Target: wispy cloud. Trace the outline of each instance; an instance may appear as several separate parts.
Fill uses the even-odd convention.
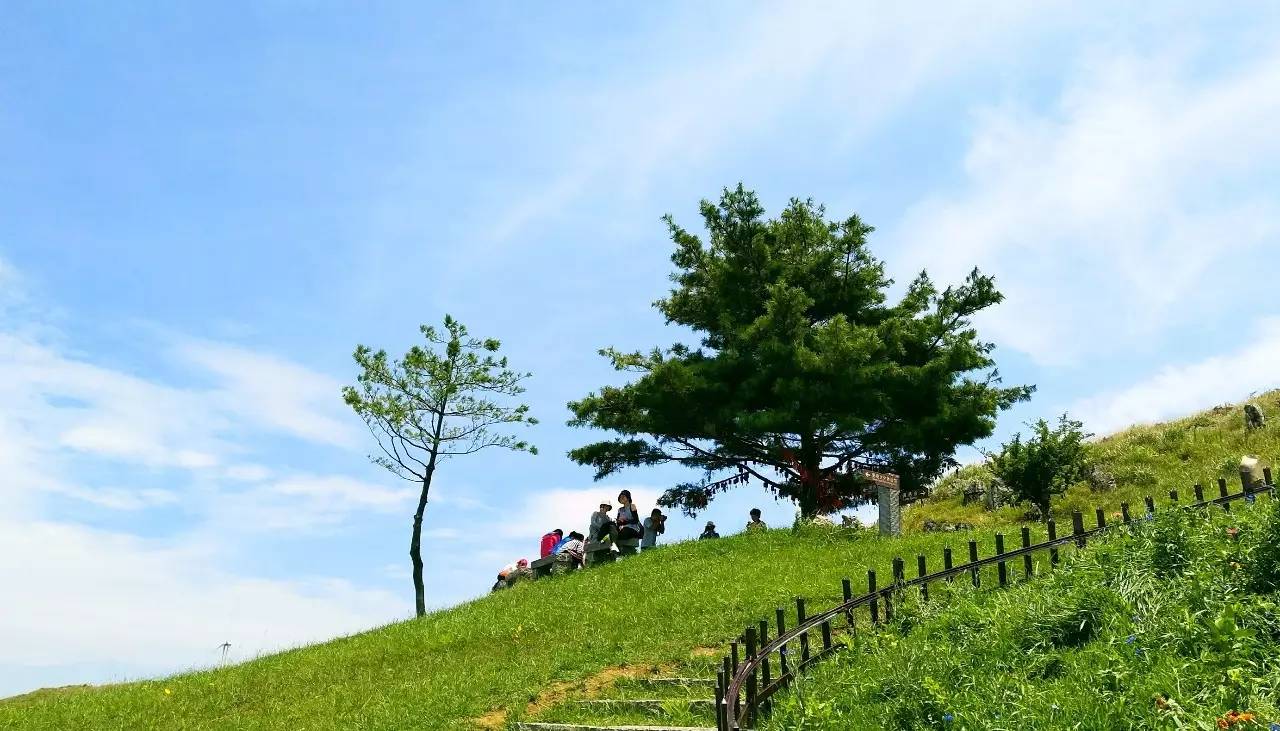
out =
[[[1194,362],[1166,366],[1148,378],[1132,385],[1081,399],[1072,406],[1071,413],[1082,419],[1089,430],[1099,434],[1111,433],[1131,425],[1184,416],[1217,404],[1238,401],[1253,392],[1274,388],[1278,385],[1276,364],[1280,362],[1280,315],[1260,319],[1256,324],[1240,334],[1239,342],[1246,344],[1234,352],[1210,356]]]
[[[1041,363],[1063,363],[1164,335],[1183,318],[1217,311],[1221,294],[1208,284],[1279,264],[1280,209],[1261,180],[1280,164],[1280,139],[1268,133],[1280,119],[1280,96],[1258,91],[1280,87],[1280,53],[1268,52],[1229,72],[1205,73],[1189,57],[1173,54],[1149,56],[1094,54],[1078,65],[1052,110],[1042,112],[1014,102],[978,111],[965,165],[967,181],[958,192],[941,194],[918,204],[891,238],[904,256],[893,261],[902,275],[925,268],[951,282],[976,264],[998,278],[1009,302],[983,318],[995,341],[1027,353]]]

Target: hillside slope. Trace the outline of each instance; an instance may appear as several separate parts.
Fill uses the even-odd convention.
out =
[[[881,539],[868,531],[808,530],[799,536],[781,530],[673,545],[606,567],[525,585],[422,618],[223,669],[183,674],[168,679],[34,694],[0,702],[0,729],[328,729],[469,728],[483,715],[491,722],[521,713],[534,698],[559,681],[583,681],[610,667],[688,664],[696,647],[722,648],[748,624],[804,595],[815,608],[837,602],[841,577],[849,576],[859,589],[869,567],[888,577],[892,556],[939,555],[943,546],[976,537],[987,556],[993,532],[1023,518],[1018,507],[987,513],[978,506],[966,506],[944,493],[909,510],[904,522],[909,531],[929,519],[969,522],[980,527],[978,534],[915,533],[896,539]],[[1054,506],[1058,514],[1102,504],[1116,510],[1122,499],[1139,506],[1144,494],[1165,495],[1171,487],[1184,492],[1196,480],[1210,486],[1218,476],[1232,478],[1241,453],[1254,453],[1271,460],[1280,453],[1280,423],[1246,434],[1238,409],[1220,409],[1162,425],[1140,427],[1100,440],[1097,451],[1121,483],[1115,490],[1095,493],[1081,484]],[[1258,399],[1270,415],[1280,413],[1280,391]]]
[[[1094,441],[1092,452],[1100,468],[1114,476],[1116,488],[1097,492],[1086,483],[1078,483],[1053,502],[1053,510],[1060,522],[1075,509],[1089,515],[1096,506],[1116,511],[1123,501],[1137,508],[1147,494],[1166,499],[1169,490],[1178,489],[1182,500],[1190,498],[1194,483],[1202,483],[1207,495],[1217,495],[1216,480],[1225,479],[1233,492],[1240,488],[1238,469],[1242,455],[1262,456],[1264,463],[1273,464],[1280,455],[1280,389],[1251,399],[1272,417],[1265,428],[1251,432],[1245,429],[1241,404],[1227,404],[1165,423],[1136,426]],[[904,530],[920,530],[927,521],[988,526],[1007,525],[1024,519],[1025,508],[1013,505],[988,513],[979,502],[962,506],[962,489],[971,482],[982,482],[991,477],[981,465],[973,465],[943,479],[932,498],[907,508],[903,520]]]
[[[893,555],[938,554],[946,537],[928,534],[884,541],[867,531],[815,530],[796,536],[781,530],[669,546],[604,567],[518,586],[453,609],[331,642],[271,656],[229,668],[180,675],[168,679],[39,694],[0,703],[0,728],[45,729],[380,729],[469,728],[469,721],[496,709],[519,711],[552,681],[584,679],[611,665],[686,663],[699,645],[720,648],[771,607],[788,605],[797,594],[825,603],[837,601],[841,576],[864,577],[869,566],[887,575]]]
[[[1005,591],[974,590],[967,582],[938,583],[928,604],[907,595],[890,626],[880,633],[862,633],[838,659],[821,666],[785,698],[780,699],[766,729],[1164,729],[1265,728],[1280,720],[1280,507],[1278,502],[1265,498],[1252,505],[1239,501],[1230,510],[1160,510],[1155,520],[1115,534],[1071,558],[1067,567]]]

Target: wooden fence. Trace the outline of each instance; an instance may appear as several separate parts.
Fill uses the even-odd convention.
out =
[[[1095,509],[1095,527],[1086,529],[1082,512],[1073,511],[1071,533],[1058,537],[1055,521],[1046,522],[1047,540],[1032,545],[1029,526],[1021,527],[1021,546],[1006,551],[1004,534],[995,534],[995,554],[980,559],[977,540],[968,540],[968,562],[956,566],[951,547],[943,548],[942,569],[929,574],[925,555],[916,556],[916,578],[906,579],[904,560],[893,558],[891,584],[880,588],[875,570],[867,571],[867,592],[854,597],[850,580],[842,580],[843,603],[810,616],[804,599],[796,598],[794,629],[786,629],[788,611],[777,607],[774,625],[764,618],[733,642],[718,672],[715,702],[718,731],[732,731],[755,727],[758,719],[770,711],[774,695],[788,686],[803,670],[846,646],[833,638],[834,622],[843,617],[843,629],[851,635],[857,632],[857,616],[864,607],[871,627],[892,619],[894,597],[906,588],[918,587],[924,600],[928,598],[929,584],[968,574],[975,588],[981,584],[982,569],[995,565],[998,586],[1008,585],[1011,565],[1020,557],[1023,576],[1033,576],[1033,553],[1047,551],[1052,565],[1059,563],[1059,548],[1074,543],[1077,548],[1085,548],[1088,538],[1108,529],[1105,510]],[[1274,499],[1276,490],[1269,468],[1264,470],[1263,484],[1259,486],[1242,477],[1242,492],[1229,494],[1226,480],[1218,479],[1218,496],[1206,499],[1202,485],[1193,485],[1194,502],[1184,507],[1199,508],[1216,504],[1229,511],[1231,502],[1241,499],[1254,500],[1257,494],[1268,493]],[[1122,502],[1119,525],[1127,525],[1134,520],[1128,504]],[[1145,518],[1153,516],[1156,508],[1152,496],[1144,498]],[[1168,492],[1171,503],[1178,505],[1179,493],[1175,489]]]

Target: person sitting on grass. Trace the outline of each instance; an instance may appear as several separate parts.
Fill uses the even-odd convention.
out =
[[[598,510],[591,515],[588,534],[592,541],[605,541],[609,539],[610,533],[609,526],[613,525],[609,513],[612,508],[612,503],[604,502],[599,505]]]
[[[746,530],[762,530],[767,529],[767,525],[761,520],[761,510],[758,508],[753,508],[750,512],[750,520],[746,525]]]
[[[506,566],[497,573],[498,582],[494,586],[492,590],[495,591],[501,588],[506,588],[511,586],[526,574],[530,574],[527,559],[522,558],[515,562]]]
[[[643,523],[644,533],[641,544],[641,548],[646,550],[656,547],[656,540],[657,536],[665,532],[665,521],[666,517],[658,508],[654,508],[651,513],[650,517],[646,518]]]
[[[700,540],[705,539],[711,539],[720,537],[715,528],[715,523],[708,521],[703,532],[699,537]]]
[[[557,566],[563,564],[568,568],[580,568],[584,566],[585,546],[585,540],[583,534],[573,530],[557,548],[555,553]]]
[[[540,558],[544,558],[552,554],[556,545],[563,539],[563,531],[558,528],[546,534],[541,538],[540,549]]]

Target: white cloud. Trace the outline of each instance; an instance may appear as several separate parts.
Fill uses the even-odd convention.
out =
[[[1071,407],[1070,413],[1082,420],[1089,430],[1098,434],[1106,434],[1136,424],[1183,416],[1203,409],[1210,405],[1239,400],[1253,392],[1277,387],[1280,383],[1277,365],[1280,361],[1280,317],[1263,318],[1240,342],[1248,344],[1235,352],[1223,355],[1214,355],[1194,363],[1167,366],[1151,377],[1133,385],[1080,400]]]
[[[999,343],[1025,352],[1041,363],[1068,362],[1117,347],[1138,346],[1163,335],[1182,318],[1217,312],[1224,297],[1218,283],[1279,263],[1280,211],[1267,186],[1258,184],[1280,161],[1280,138],[1269,133],[1280,123],[1280,94],[1259,94],[1259,90],[1280,88],[1280,53],[1269,53],[1227,73],[1203,74],[1185,57],[1092,56],[1082,63],[1052,110],[1044,113],[1013,104],[980,110],[965,164],[965,189],[927,199],[912,210],[892,237],[897,252],[891,261],[901,276],[925,267],[943,281],[955,281],[975,265],[996,276],[1008,303],[983,316],[982,330]]]
[[[0,519],[0,582],[13,589],[0,622],[0,643],[5,647],[3,669],[27,667],[34,679],[37,671],[66,664],[103,665],[147,675],[214,663],[220,656],[216,646],[231,642],[231,660],[245,659],[259,653],[357,631],[409,613],[404,597],[327,579],[276,581],[232,575],[217,566],[216,556],[193,545],[164,545],[116,533],[96,531],[66,524]],[[16,673],[4,672],[0,695],[26,690],[39,680],[19,680]]]
[[[219,387],[211,397],[217,399],[223,410],[305,440],[349,448],[358,444],[358,433],[349,420],[341,419],[340,383],[334,379],[278,357],[224,344],[205,341],[189,341],[178,348],[180,357],[220,377]]]
[[[594,192],[601,185],[630,198],[646,190],[659,171],[668,172],[673,160],[690,169],[729,148],[754,139],[789,114],[807,114],[806,124],[821,123],[823,133],[846,139],[859,137],[894,114],[903,102],[936,83],[1032,42],[1032,27],[1046,27],[1056,15],[1056,4],[986,3],[979,7],[955,3],[934,5],[792,2],[760,6],[760,11],[737,14],[733,23],[721,23],[713,36],[700,35],[692,48],[655,42],[663,55],[643,70],[666,67],[671,71],[610,79],[607,87],[576,91],[542,106],[570,110],[572,137],[562,141],[565,149],[548,148],[561,162],[562,175],[551,180],[537,180],[526,197],[516,200],[496,221],[490,235],[499,240],[512,236],[531,222],[564,211],[574,199]],[[823,113],[813,116],[814,99],[822,99]]]

